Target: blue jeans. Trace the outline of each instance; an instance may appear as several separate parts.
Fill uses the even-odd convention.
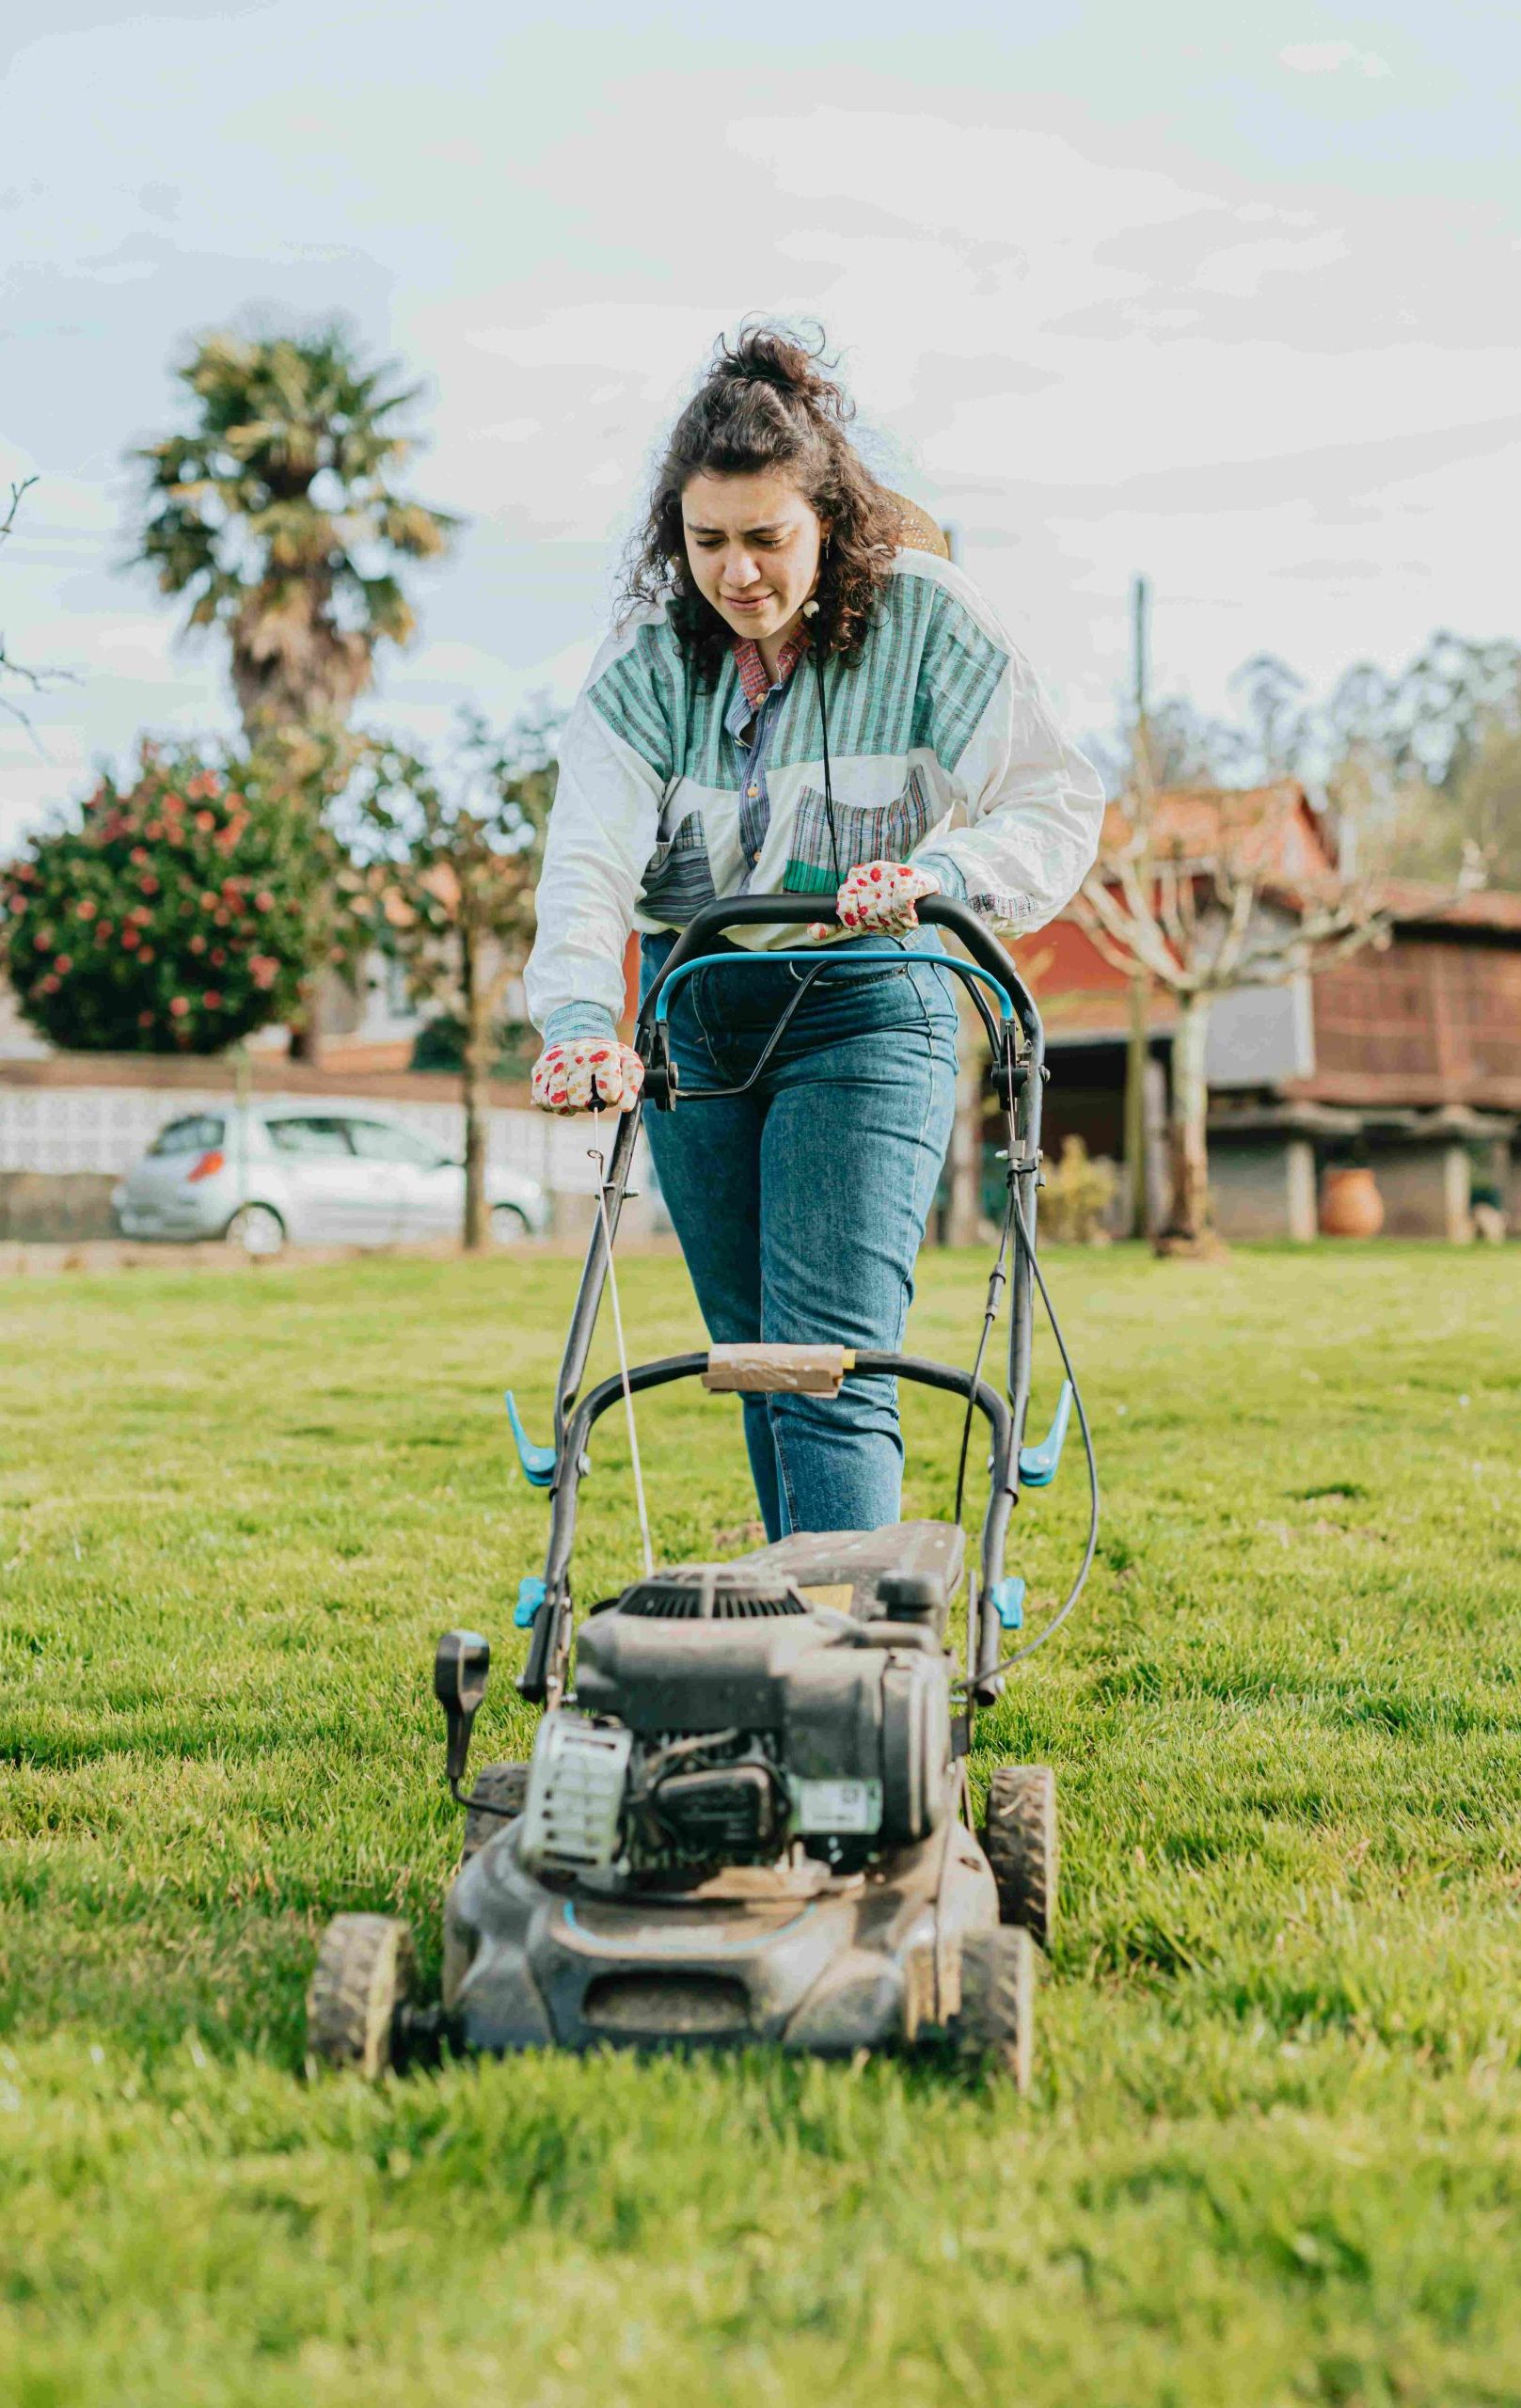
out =
[[[951,1133],[955,1097],[957,1017],[950,973],[928,965],[942,949],[932,930],[898,942],[905,967],[829,968],[810,990],[753,1089],[744,1097],[645,1113],[644,1122],[659,1180],[712,1341],[823,1342],[888,1350],[900,1346],[912,1291],[914,1264]],[[789,1393],[745,1396],[744,1430],[760,1510],[770,1539],[797,1530],[877,1528],[899,1519],[903,1456],[894,1379],[848,1375],[837,1399]],[[672,1050],[684,1091],[746,1079],[803,972],[790,963],[702,969],[676,988],[669,1015]],[[642,985],[645,992],[675,938],[644,938]],[[849,943],[830,949],[844,963]]]

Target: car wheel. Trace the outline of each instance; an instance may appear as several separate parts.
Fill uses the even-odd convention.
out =
[[[489,1223],[493,1245],[504,1247],[517,1245],[530,1233],[526,1218],[516,1207],[506,1203],[499,1203],[491,1209]]]
[[[268,1258],[280,1252],[286,1242],[285,1225],[277,1210],[265,1204],[255,1202],[244,1205],[232,1216],[224,1234],[226,1243],[252,1257]]]

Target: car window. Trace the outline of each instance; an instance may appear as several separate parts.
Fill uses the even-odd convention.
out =
[[[431,1168],[438,1164],[440,1157],[436,1147],[400,1126],[387,1122],[355,1119],[347,1124],[355,1151],[364,1159]]]
[[[166,1156],[206,1151],[223,1145],[225,1123],[219,1116],[199,1115],[175,1120],[160,1132],[150,1149],[152,1156]]]
[[[345,1124],[341,1118],[310,1116],[286,1118],[268,1118],[265,1124],[272,1143],[280,1152],[309,1157],[350,1157],[351,1149]]]

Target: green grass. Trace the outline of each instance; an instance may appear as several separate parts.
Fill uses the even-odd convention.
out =
[[[1045,1759],[1058,1766],[1065,1832],[1063,1923],[1039,2003],[1038,2083],[1028,2102],[944,2067],[523,2058],[383,2084],[301,2080],[301,1997],[321,1923],[343,1907],[404,1911],[436,1966],[440,1896],[458,1843],[428,1678],[433,1636],[456,1619],[490,1631],[499,1661],[476,1748],[513,1754],[526,1743],[507,1602],[541,1556],[544,1507],[509,1470],[499,1390],[512,1377],[540,1425],[575,1267],[557,1259],[365,1264],[210,1281],[156,1273],[9,1286],[0,1302],[0,2398],[18,2408],[457,2403],[1480,2403],[1521,2398],[1521,1256],[1375,1247],[1160,1266],[1128,1252],[1050,1258],[1093,1411],[1106,1488],[1104,1536],[1088,1603],[981,1727],[979,1761]],[[701,1553],[750,1510],[733,1408],[691,1390],[650,1402],[641,1424],[663,1553]],[[610,1419],[587,1497],[580,1594],[597,1595],[633,1568],[624,1439]],[[1049,1601],[1081,1541],[1083,1485],[1076,1464],[1026,1508],[1013,1561]],[[940,1258],[927,1265],[913,1342],[965,1357],[982,1265]],[[679,1265],[648,1259],[624,1273],[635,1351],[682,1343],[693,1326]],[[945,1405],[912,1402],[908,1511],[944,1511],[955,1442]]]

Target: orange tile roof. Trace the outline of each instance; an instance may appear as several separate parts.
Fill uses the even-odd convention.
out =
[[[1283,781],[1253,789],[1156,789],[1144,815],[1135,812],[1127,797],[1107,805],[1101,842],[1104,850],[1122,851],[1133,839],[1138,820],[1145,816],[1151,852],[1204,865],[1228,849],[1246,867],[1265,870],[1275,879],[1294,882],[1334,871],[1337,853],[1329,833],[1298,782]]]

